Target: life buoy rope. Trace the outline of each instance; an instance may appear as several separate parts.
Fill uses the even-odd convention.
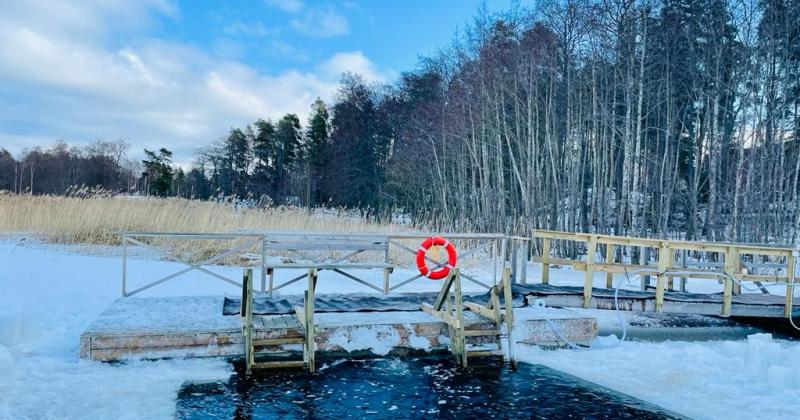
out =
[[[445,278],[449,273],[451,269],[455,268],[457,260],[457,253],[455,248],[452,243],[440,236],[434,236],[425,239],[420,245],[420,248],[417,250],[416,257],[417,266],[421,274],[432,280],[437,280]],[[444,247],[448,254],[448,261],[446,265],[434,270],[429,270],[425,261],[427,251],[433,246],[440,246]]]

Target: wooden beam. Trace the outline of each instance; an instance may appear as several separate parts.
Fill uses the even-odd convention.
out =
[[[434,303],[433,308],[434,310],[439,311],[441,310],[444,303],[448,297],[450,289],[452,285],[453,281],[454,270],[451,271],[446,278]]]
[[[498,318],[495,318],[495,314],[493,310],[484,306],[471,302],[464,302],[463,306],[469,310],[487,318],[491,319],[491,320],[496,322]]]

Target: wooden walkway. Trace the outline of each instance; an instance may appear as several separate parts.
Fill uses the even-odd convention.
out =
[[[710,294],[701,294],[672,291],[664,291],[662,313],[677,314],[689,314],[722,316],[725,298],[724,293]],[[575,286],[557,286],[546,284],[514,285],[515,292],[524,295],[528,305],[536,299],[545,299],[546,305],[552,307],[563,307],[586,308],[584,300],[584,288]],[[748,317],[769,317],[784,318],[785,298],[782,296],[750,293],[731,296],[729,316]],[[620,289],[617,300],[621,311],[656,312],[657,293],[653,291],[633,291]],[[615,308],[614,298],[615,290],[607,288],[593,288],[588,308],[610,310]],[[794,316],[800,315],[799,298],[794,298]]]

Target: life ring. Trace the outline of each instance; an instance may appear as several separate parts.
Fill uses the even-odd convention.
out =
[[[457,256],[456,250],[452,243],[440,236],[434,236],[426,239],[422,242],[416,254],[416,261],[420,274],[432,280],[437,280],[445,278],[449,273],[452,268],[456,268]],[[425,261],[426,252],[433,246],[443,246],[446,250],[448,254],[448,261],[446,265],[435,270],[429,270]]]

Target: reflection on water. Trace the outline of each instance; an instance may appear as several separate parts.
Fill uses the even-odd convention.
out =
[[[355,418],[492,418],[676,418],[675,414],[628,396],[611,391],[543,366],[523,364],[515,372],[505,368],[456,369],[448,360],[412,359],[384,359],[364,361],[340,361],[324,367],[314,375],[297,372],[281,372],[250,379],[236,374],[227,382],[185,385],[179,393],[176,415],[179,419],[229,418],[242,419]]]

